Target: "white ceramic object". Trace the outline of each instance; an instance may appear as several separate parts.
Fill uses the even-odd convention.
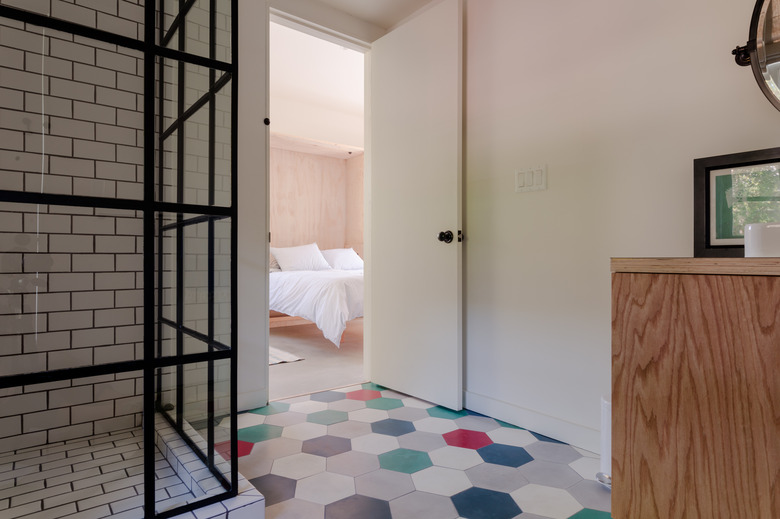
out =
[[[746,224],[744,229],[745,245],[745,257],[780,257],[780,222],[774,222],[770,223],[756,223]]]

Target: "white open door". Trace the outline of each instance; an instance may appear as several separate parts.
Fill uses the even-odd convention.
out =
[[[367,206],[370,213],[370,254],[367,280],[369,287],[370,379],[381,385],[457,410],[462,408],[462,361],[461,244],[458,239],[461,226],[462,116],[462,0],[443,0],[373,43],[370,58],[370,200]],[[441,231],[451,231],[454,239],[449,243],[438,240]]]

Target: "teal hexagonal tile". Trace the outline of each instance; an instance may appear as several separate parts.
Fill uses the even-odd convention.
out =
[[[361,387],[364,389],[369,390],[381,391],[387,389],[383,386],[379,385],[372,382],[366,382],[368,383],[363,383]]]
[[[611,519],[611,514],[608,512],[601,511],[590,509],[584,509],[571,516],[570,515],[569,519]]]
[[[263,415],[271,415],[281,413],[288,411],[290,407],[290,403],[275,402],[271,402],[266,406],[250,411],[251,413]]]
[[[284,427],[264,424],[253,426],[238,430],[238,440],[254,443],[256,443],[271,439],[280,437]]]
[[[403,402],[399,399],[382,397],[375,399],[366,401],[366,406],[369,408],[384,410],[389,410],[398,408],[403,407]]]
[[[337,423],[343,422],[348,420],[348,415],[345,411],[327,410],[310,413],[307,418],[308,422],[316,423],[324,425],[331,425]]]
[[[410,474],[434,465],[427,453],[419,451],[400,448],[378,455],[380,466],[385,469]]]
[[[449,409],[439,406],[435,406],[427,409],[428,414],[433,417],[453,420],[461,417],[468,416],[468,413],[465,409],[460,411],[453,411]]]

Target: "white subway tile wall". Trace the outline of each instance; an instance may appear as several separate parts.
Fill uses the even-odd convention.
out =
[[[2,203],[0,213],[0,376],[143,359],[143,220],[140,211]],[[0,190],[141,200],[143,196],[143,56],[140,52],[73,35],[0,18]],[[140,372],[86,378],[0,390],[0,436],[3,452],[141,426],[142,397]],[[144,0],[0,0],[0,4],[48,15],[136,39],[144,38]],[[185,229],[185,325],[208,334],[207,223]],[[184,202],[208,204],[208,106],[203,106],[184,129]],[[230,344],[230,222],[216,222],[216,339]],[[215,167],[217,174],[214,204],[230,205],[230,84],[217,95]],[[208,69],[165,60],[166,96],[162,105],[170,123],[177,114],[178,66],[185,68],[187,107],[208,90]],[[185,367],[186,418],[195,421],[205,419],[206,365]],[[208,2],[198,1],[188,16],[186,50],[208,57]],[[164,314],[175,320],[175,233],[165,234]],[[217,59],[230,60],[229,1],[218,1]],[[176,171],[177,134],[166,140],[165,201],[177,201]],[[217,373],[217,414],[227,414],[229,407],[229,370],[226,363]],[[202,342],[188,339],[186,351],[207,351]],[[165,390],[171,391],[174,376],[167,376]]]

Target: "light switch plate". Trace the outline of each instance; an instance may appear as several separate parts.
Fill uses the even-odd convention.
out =
[[[546,165],[515,171],[515,191],[520,192],[547,190],[547,174]]]

